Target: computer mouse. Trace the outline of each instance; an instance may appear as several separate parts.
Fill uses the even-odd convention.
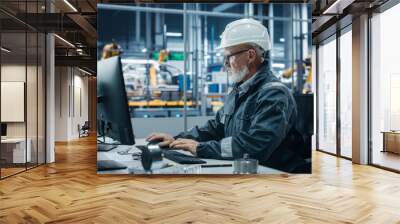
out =
[[[170,147],[168,145],[164,146],[159,146],[158,144],[164,141],[162,140],[159,139],[155,140],[148,142],[147,146],[156,146],[162,149],[165,149]]]
[[[149,141],[147,145],[157,145],[162,142],[164,141],[161,139],[154,139],[156,140]]]

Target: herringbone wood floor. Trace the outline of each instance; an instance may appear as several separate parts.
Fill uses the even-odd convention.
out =
[[[40,167],[7,179],[0,181],[0,223],[172,223],[355,223],[400,223],[400,175],[368,166],[352,165],[350,161],[336,158],[316,151],[313,155],[313,175],[272,176],[218,176],[165,177],[97,176],[95,166],[96,156],[95,141],[92,137],[66,144],[56,144],[56,163]]]

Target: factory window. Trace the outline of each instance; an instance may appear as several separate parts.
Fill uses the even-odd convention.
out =
[[[342,31],[340,38],[340,145],[340,154],[345,157],[352,158],[352,93],[352,38],[351,25],[346,30]]]
[[[317,81],[318,90],[317,95],[317,131],[316,148],[321,151],[330,153],[344,158],[351,159],[352,155],[352,26],[350,24],[338,32],[340,36],[333,35],[320,42],[317,49],[318,53],[316,57],[316,65],[318,78]]]
[[[336,132],[337,134],[336,115],[336,97],[337,93],[336,84],[336,79],[337,75],[336,68],[336,36],[333,36],[318,47],[318,62],[318,96],[317,100],[318,106],[318,134],[317,145],[318,149],[327,152],[336,154],[337,143]]]
[[[398,27],[398,21],[400,21],[400,3],[379,14],[374,15],[371,20],[372,47],[371,52],[371,65],[372,69],[371,78],[371,109],[372,161],[373,164],[397,170],[400,170],[400,102],[398,98],[400,94],[400,72],[398,58],[398,52],[400,52],[400,46],[398,41],[400,38],[400,31],[394,27]]]

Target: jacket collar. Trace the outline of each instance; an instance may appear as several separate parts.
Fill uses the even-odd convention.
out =
[[[255,74],[249,79],[244,82],[236,84],[234,87],[239,89],[239,96],[242,96],[246,94],[249,90],[254,88],[257,85],[262,82],[269,81],[273,81],[271,80],[275,77],[272,74],[272,72],[268,70],[268,61],[265,60],[259,67],[259,68]]]

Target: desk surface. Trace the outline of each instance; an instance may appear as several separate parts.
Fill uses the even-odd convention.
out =
[[[178,164],[170,160],[163,158],[163,160],[159,162],[154,163],[152,167],[152,173],[155,174],[233,174],[233,161],[222,160],[208,159],[201,159],[207,162],[207,164],[232,164],[232,167],[201,167],[201,164],[190,165],[186,165]],[[139,152],[141,151],[134,146],[119,146],[111,151],[105,152],[97,152],[97,160],[114,160],[124,164],[129,168],[124,169],[108,171],[98,171],[98,174],[146,174],[142,167],[140,160],[134,160],[131,153]],[[258,165],[258,174],[283,174],[284,172],[264,166]],[[145,145],[145,139],[137,139],[136,142],[137,145]],[[128,152],[128,154],[124,155],[119,154],[120,151]],[[181,151],[181,152],[189,154],[188,152]],[[168,167],[164,166],[168,165]]]

